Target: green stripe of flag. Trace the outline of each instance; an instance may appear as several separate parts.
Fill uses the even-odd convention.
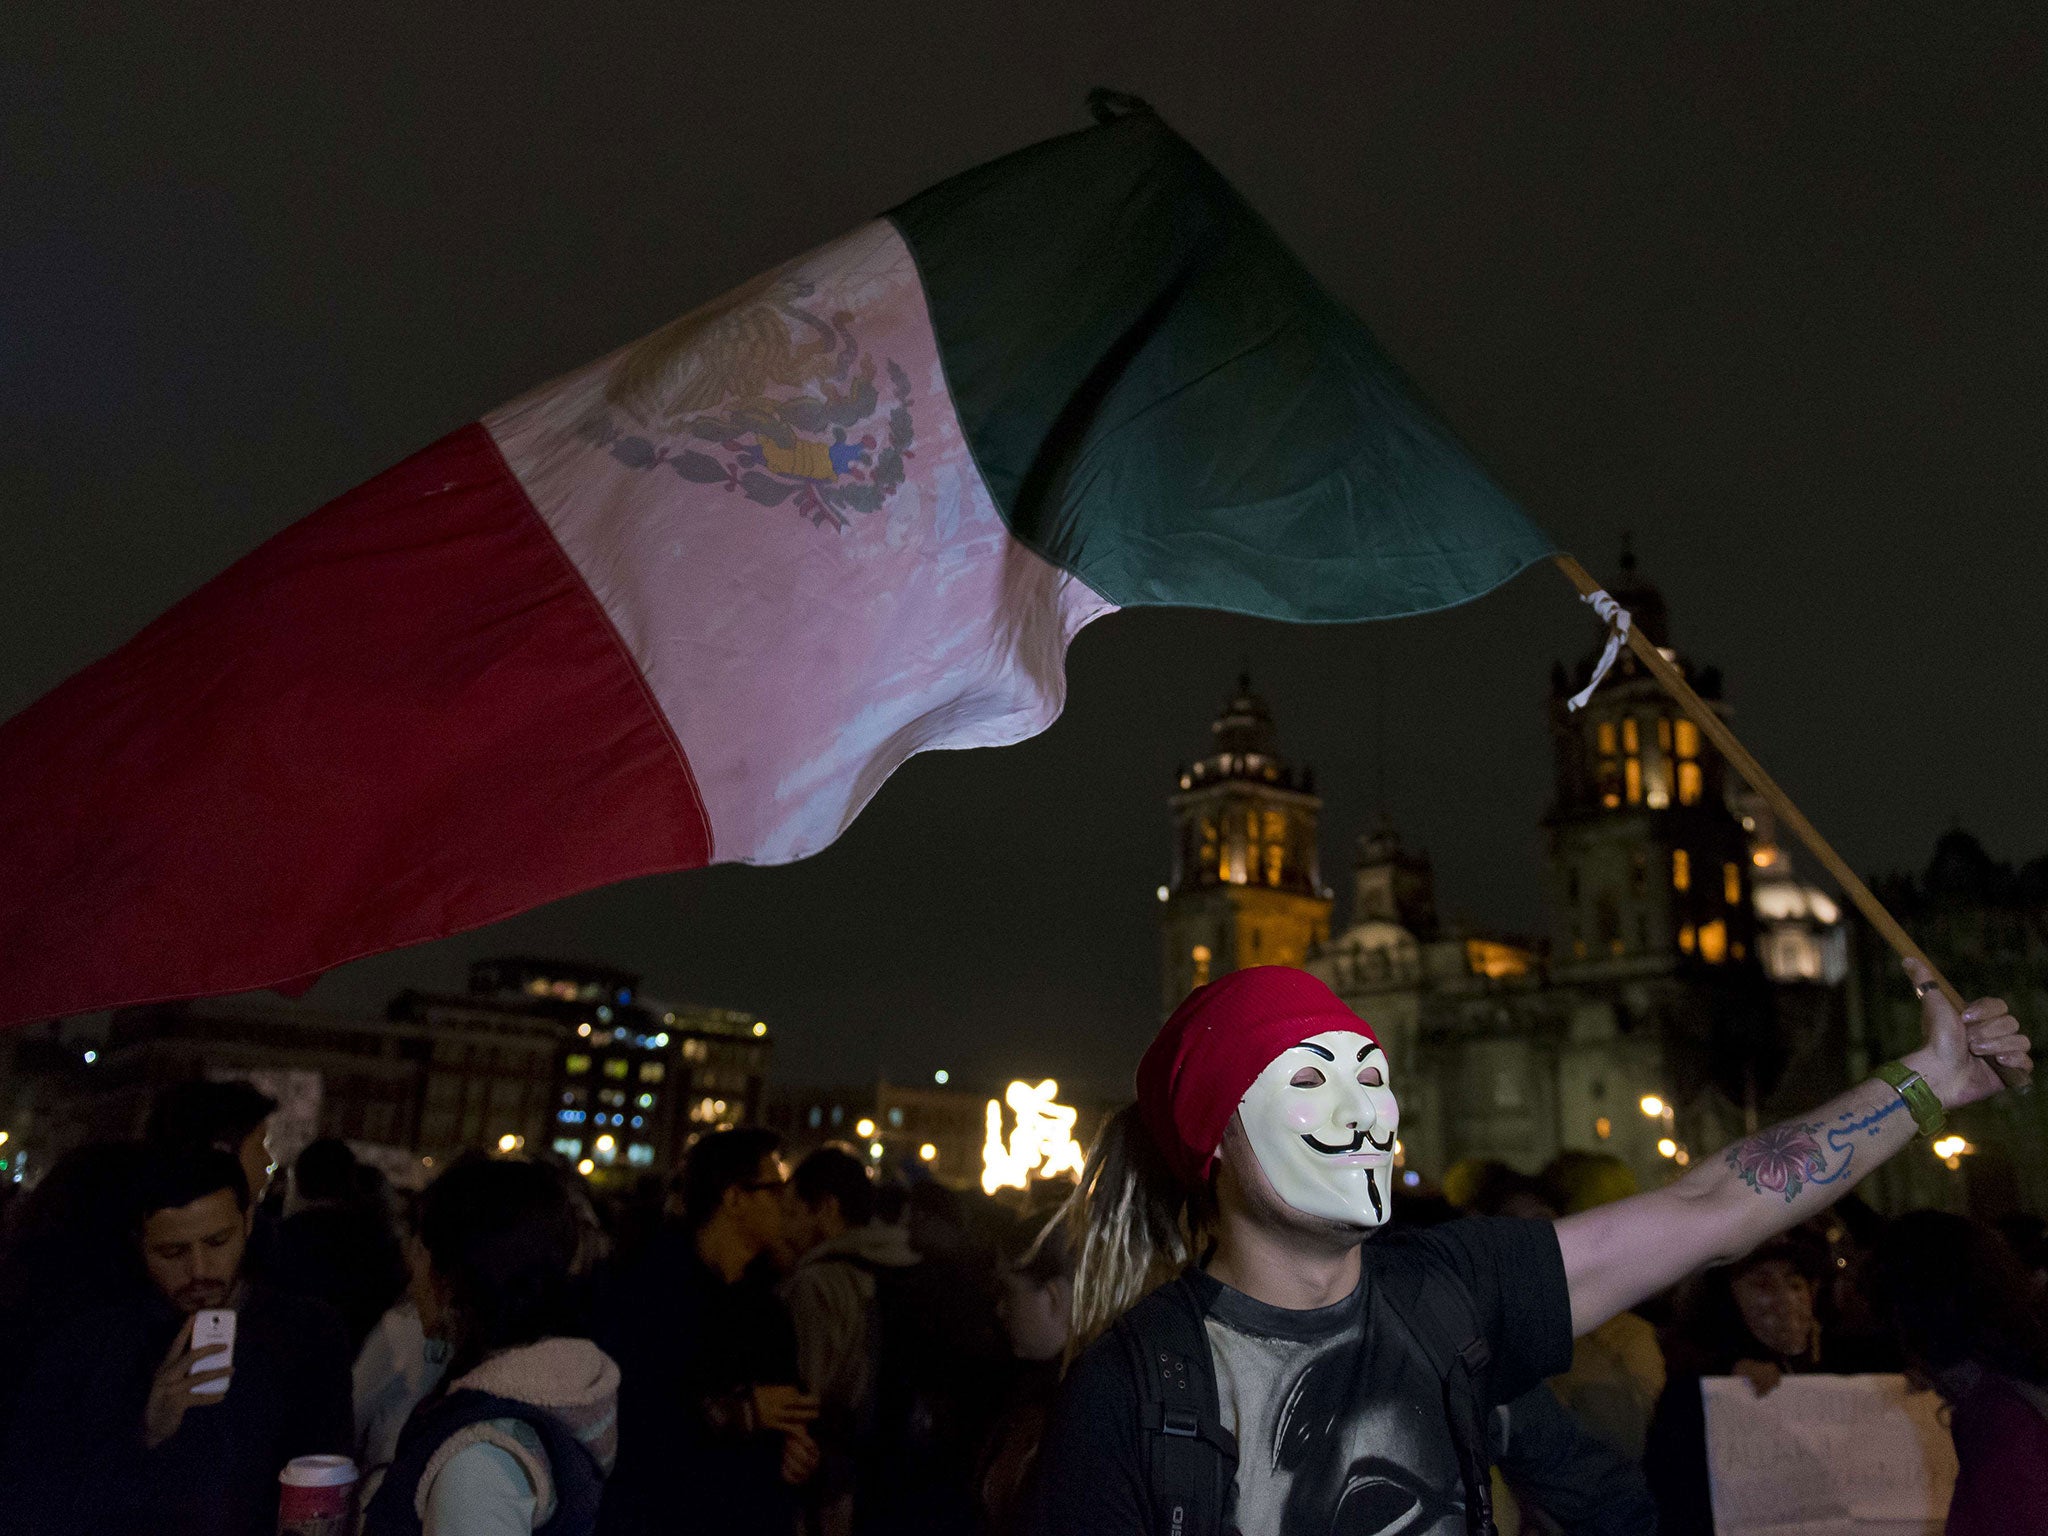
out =
[[[1473,599],[1555,550],[1551,540],[1492,482],[1355,317],[1330,298],[1225,179],[1149,109],[1131,103],[1098,126],[1024,150],[950,179],[890,213],[916,258],[954,403],[987,485],[1014,535],[1119,606],[1196,605],[1298,621],[1353,621],[1429,611]]]

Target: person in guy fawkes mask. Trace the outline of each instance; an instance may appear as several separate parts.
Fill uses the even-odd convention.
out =
[[[1471,1218],[1424,1230],[1387,1231],[1399,1110],[1385,1054],[1371,1028],[1311,975],[1285,967],[1251,967],[1194,991],[1162,1028],[1138,1068],[1138,1101],[1105,1126],[1064,1216],[1079,1255],[1074,1285],[1075,1360],[1054,1406],[1038,1460],[1030,1523],[1043,1536],[1220,1536],[1453,1536],[1490,1530],[1487,1416],[1570,1363],[1572,1339],[1714,1258],[1732,1256],[1812,1215],[1952,1108],[1998,1090],[1986,1057],[2025,1067],[2030,1048],[2002,1003],[1985,999],[1957,1014],[1921,967],[1907,967],[1922,996],[1927,1045],[1803,1120],[1759,1132],[1665,1188],[1562,1218]]]

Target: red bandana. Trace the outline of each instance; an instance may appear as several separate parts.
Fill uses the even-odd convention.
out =
[[[1323,982],[1300,970],[1278,965],[1238,970],[1192,992],[1165,1023],[1140,1062],[1137,1078],[1139,1112],[1147,1130],[1185,1185],[1193,1187],[1203,1183],[1230,1118],[1257,1076],[1280,1052],[1316,1034],[1333,1030],[1354,1031],[1376,1041],[1374,1030],[1336,997]]]

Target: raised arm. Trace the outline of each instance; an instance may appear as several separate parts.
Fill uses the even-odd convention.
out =
[[[1799,1119],[1775,1125],[1699,1162],[1688,1174],[1664,1188],[1561,1219],[1556,1224],[1569,1287],[1574,1333],[1583,1334],[1709,1262],[1735,1257],[1822,1210],[1916,1137],[1916,1120],[1898,1089],[1873,1078]],[[1958,1015],[1916,961],[1905,966],[1922,998],[1925,1045],[1903,1058],[1948,1110],[1985,1098],[2001,1087],[1987,1056],[2017,1068],[2031,1065],[2030,1045],[2002,1000],[1978,999]]]

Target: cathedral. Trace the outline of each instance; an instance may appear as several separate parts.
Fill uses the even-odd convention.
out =
[[[1626,650],[1585,710],[1568,712],[1564,701],[1590,677],[1595,655],[1553,670],[1548,693],[1556,788],[1545,820],[1547,931],[1536,937],[1487,931],[1440,917],[1430,858],[1384,821],[1356,842],[1346,926],[1332,928],[1335,893],[1322,882],[1314,774],[1283,757],[1274,720],[1245,677],[1212,727],[1211,752],[1182,770],[1170,801],[1174,836],[1171,881],[1161,889],[1164,1009],[1213,976],[1262,962],[1300,965],[1317,974],[1377,1029],[1402,1096],[1402,1160],[1432,1180],[1463,1158],[1495,1158],[1532,1173],[1564,1149],[1615,1153],[1648,1185],[1760,1121],[1838,1091],[1851,1064],[1843,986],[1850,970],[1842,914],[1827,893],[1800,880],[1767,812]],[[1721,677],[1672,649],[1665,601],[1625,553],[1615,598],[1717,709]]]

